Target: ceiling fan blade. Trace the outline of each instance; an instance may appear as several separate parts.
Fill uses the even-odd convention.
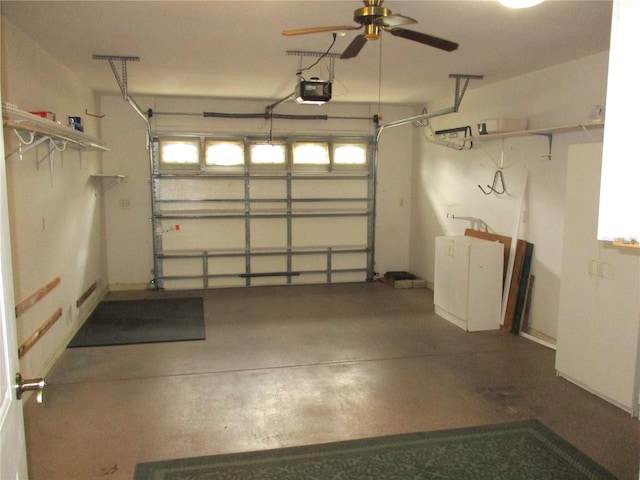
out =
[[[359,34],[361,35],[356,36],[352,42],[348,46],[339,58],[343,59],[349,59],[357,56],[360,51],[367,42],[367,40],[364,34]]]
[[[359,26],[361,25],[355,26],[352,25],[348,26],[334,26],[314,27],[297,29],[283,30],[281,35],[289,36],[309,34],[327,32],[337,32],[349,30],[357,30],[363,27]]]
[[[418,32],[401,28],[390,28],[385,30],[393,35],[418,42],[430,46],[447,51],[452,51],[457,49],[459,45],[456,43],[443,39]]]
[[[403,25],[418,24],[417,20],[403,15],[396,14],[393,14],[380,17],[374,22],[380,26],[390,28],[398,27]]]

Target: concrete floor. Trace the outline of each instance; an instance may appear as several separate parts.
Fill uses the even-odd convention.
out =
[[[378,283],[322,286],[269,287],[188,292],[112,292],[110,298],[204,295],[207,341],[67,349],[49,374],[44,405],[36,405],[32,397],[24,406],[31,480],[132,479],[135,463],[166,459],[275,448],[417,431],[434,430],[535,418],[624,480],[638,479],[640,451],[640,421],[555,375],[553,350],[501,331],[467,333],[433,314],[433,296],[430,290],[399,290]]]

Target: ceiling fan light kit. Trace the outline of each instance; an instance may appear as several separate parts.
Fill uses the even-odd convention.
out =
[[[498,0],[501,4],[509,8],[519,9],[522,8],[527,8],[535,6],[540,4],[545,0]]]

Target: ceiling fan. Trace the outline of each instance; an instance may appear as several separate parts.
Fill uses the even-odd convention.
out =
[[[315,27],[298,29],[284,30],[281,34],[288,36],[327,32],[335,32],[349,30],[358,30],[364,27],[364,33],[358,35],[348,46],[339,58],[346,59],[355,57],[369,40],[377,40],[382,30],[386,31],[394,35],[446,51],[452,51],[458,48],[458,44],[450,41],[404,28],[404,25],[417,24],[416,20],[403,15],[394,14],[388,9],[382,6],[383,0],[363,0],[364,7],[354,10],[354,21],[360,25]]]

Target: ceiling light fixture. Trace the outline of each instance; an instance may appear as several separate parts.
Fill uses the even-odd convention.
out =
[[[545,0],[498,0],[501,4],[509,8],[527,8],[535,6],[543,2]]]

